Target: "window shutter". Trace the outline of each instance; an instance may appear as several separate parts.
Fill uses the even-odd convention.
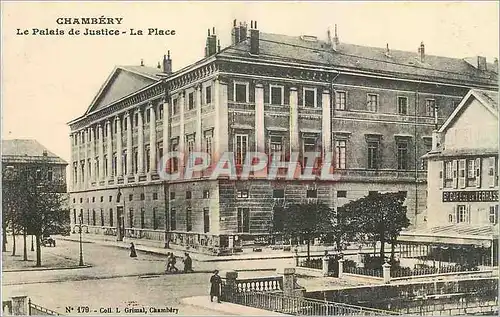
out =
[[[495,170],[495,158],[493,157],[491,157],[487,159],[489,163],[488,166],[488,173],[489,183],[489,187],[494,187],[495,185],[495,179],[496,175]]]
[[[482,172],[481,163],[481,158],[476,158],[474,166],[475,166],[476,172],[475,170],[476,183],[476,187],[479,188],[481,187],[481,170]]]
[[[452,162],[453,176],[453,188],[457,188],[458,186],[458,162],[457,160],[453,160]]]
[[[444,172],[445,174],[444,167],[444,161],[440,161],[439,164],[440,168],[439,173],[439,189],[442,189],[444,187],[445,177]]]
[[[458,161],[459,165],[458,169],[459,173],[459,187],[461,188],[465,188],[466,186],[467,171],[466,170],[466,160],[463,159]]]
[[[471,205],[469,204],[467,205],[466,206],[466,210],[465,221],[466,223],[470,223],[470,217]]]
[[[457,206],[453,206],[450,214],[451,216],[450,221],[451,219],[451,223],[456,223],[456,222]]]

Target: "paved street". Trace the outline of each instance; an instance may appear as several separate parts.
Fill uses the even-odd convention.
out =
[[[214,311],[209,311],[181,304],[180,299],[184,297],[207,295],[208,290],[209,273],[175,274],[163,275],[165,260],[164,256],[138,252],[138,258],[130,258],[127,250],[115,247],[98,245],[93,243],[83,243],[85,264],[92,264],[90,268],[40,271],[4,272],[2,281],[4,298],[14,295],[25,294],[32,298],[33,302],[64,314],[67,306],[89,306],[89,314],[98,314],[101,307],[112,307],[113,312],[117,307],[121,310],[132,305],[158,307],[172,307],[180,309],[179,314],[196,315],[216,315],[221,313]],[[195,270],[234,269],[275,268],[279,266],[288,265],[289,259],[268,260],[213,262],[193,262]],[[79,257],[79,244],[71,241],[58,241],[56,248],[43,248],[43,258],[62,256],[71,259],[77,266]],[[273,271],[239,272],[240,277],[274,275]],[[182,269],[182,262],[178,261],[178,267]]]

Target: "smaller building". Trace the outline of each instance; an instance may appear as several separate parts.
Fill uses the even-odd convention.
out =
[[[498,92],[471,89],[438,131],[434,131],[432,150],[424,156],[428,163],[428,193],[426,223],[427,228],[403,233],[399,240],[404,243],[437,246],[459,250],[463,254],[464,249],[476,249],[472,254],[468,253],[468,257],[497,259],[498,241],[498,203],[499,199],[498,172],[499,129],[498,124]]]

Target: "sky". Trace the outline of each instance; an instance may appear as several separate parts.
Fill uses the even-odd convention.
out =
[[[311,35],[326,39],[327,29],[337,24],[340,42],[385,48],[387,42],[391,49],[416,51],[421,41],[425,42],[426,54],[461,58],[478,55],[487,57],[489,61],[498,56],[499,38],[498,1],[482,2],[306,2],[119,2],[2,2],[2,100],[2,139],[34,138],[65,160],[70,161],[69,121],[82,115],[116,65],[139,65],[142,58],[147,66],[155,67],[167,50],[171,51],[174,71],[203,58],[207,29],[215,27],[222,47],[229,46],[232,20],[244,21],[257,20],[260,32],[293,35]],[[176,30],[173,36],[150,35],[88,36],[72,36],[66,33],[71,27],[84,30],[86,25],[58,25],[55,20],[60,17],[67,18],[94,17],[123,18],[121,25],[90,25],[95,29],[105,28],[125,30],[154,28]],[[66,30],[65,35],[31,35],[33,28]],[[18,30],[28,30],[30,35],[18,35]]]

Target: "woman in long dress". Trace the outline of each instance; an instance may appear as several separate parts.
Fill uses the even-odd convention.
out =
[[[132,242],[131,241],[130,248],[130,257],[134,258],[138,256],[137,255],[134,243]]]
[[[222,281],[219,275],[218,276],[219,271],[215,270],[213,275],[210,279],[211,286],[210,291],[210,299],[212,303],[214,297],[217,297],[217,303],[220,303],[221,287]]]

